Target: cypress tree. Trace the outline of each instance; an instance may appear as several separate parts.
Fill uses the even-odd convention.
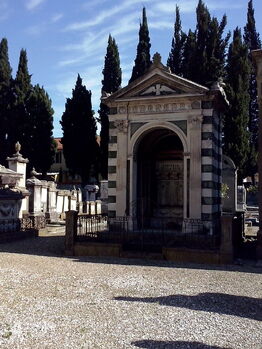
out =
[[[167,61],[167,65],[170,69],[172,73],[179,75],[183,74],[182,73],[182,64],[184,45],[186,39],[186,35],[182,30],[180,15],[179,7],[177,5],[176,7],[176,13],[174,29],[174,34],[172,40],[172,44],[170,53]]]
[[[206,46],[206,54],[207,58],[205,82],[206,85],[211,84],[219,79],[225,77],[225,71],[226,51],[230,37],[231,36],[230,32],[224,37],[224,32],[227,22],[227,17],[224,15],[220,23],[218,22],[217,18],[213,17],[209,23],[208,36]]]
[[[145,6],[143,9],[142,19],[142,23],[140,23],[139,38],[139,42],[137,48],[137,53],[135,61],[135,65],[134,65],[131,78],[129,81],[129,83],[133,81],[143,75],[151,65],[150,52],[150,47],[151,47],[148,27]]]
[[[225,76],[225,69],[226,51],[230,37],[230,33],[224,35],[225,27],[227,23],[227,19],[224,14],[220,23],[216,17],[211,17],[208,9],[202,0],[199,0],[196,10],[197,23],[195,33],[189,32],[185,43],[182,70],[183,76],[200,84],[209,86],[210,85],[219,78]]]
[[[77,174],[81,176],[82,184],[87,184],[96,173],[99,153],[99,147],[96,138],[96,124],[92,109],[91,98],[91,91],[88,91],[82,83],[82,78],[78,75],[75,87],[72,92],[72,98],[68,98],[65,105],[65,111],[60,122],[62,126],[63,134],[62,140],[63,148],[66,164],[72,174]]]
[[[250,141],[250,153],[248,158],[247,169],[247,174],[252,177],[254,183],[254,175],[257,171],[258,140],[258,125],[259,115],[258,111],[257,90],[257,85],[255,72],[254,67],[252,63],[251,51],[257,49],[261,49],[261,43],[260,39],[259,34],[256,29],[256,26],[254,14],[253,1],[251,0],[248,3],[247,19],[247,23],[244,29],[244,42],[248,48],[249,56],[250,68],[251,68],[249,80],[249,93],[250,97],[249,110],[249,119]]]
[[[193,75],[192,80],[201,84],[206,84],[206,77],[207,61],[208,63],[207,56],[207,43],[210,21],[210,13],[205,5],[202,0],[199,1],[196,11],[197,18],[196,33],[196,46],[195,51],[194,66],[198,68],[193,70]]]
[[[225,117],[224,124],[224,153],[230,157],[231,157],[238,169],[238,178],[240,184],[244,176],[245,166],[249,152],[249,139],[248,124],[249,102],[249,95],[248,91],[249,85],[249,74],[250,68],[248,58],[248,52],[247,48],[242,41],[241,30],[237,27],[233,34],[233,41],[230,45],[228,54],[227,73],[227,94],[230,105]]]
[[[18,140],[22,146],[23,155],[30,158],[30,155],[32,148],[31,142],[33,125],[30,121],[30,116],[28,108],[28,103],[32,89],[31,80],[31,76],[28,70],[28,63],[26,50],[22,49],[20,53],[18,68],[15,80],[14,81],[14,87],[15,103],[13,111],[13,125],[15,125],[10,133],[10,140],[11,144],[15,144]]]
[[[195,72],[195,65],[194,58],[195,60],[196,40],[196,34],[190,29],[186,38],[184,48],[182,64],[181,68],[183,77],[187,78],[188,79],[193,80]]]
[[[0,150],[1,148],[0,155],[0,164],[6,164],[6,157],[12,155],[8,152],[10,148],[9,141],[9,137],[11,121],[12,92],[11,90],[12,78],[12,74],[11,76],[12,70],[9,62],[8,49],[8,43],[6,38],[2,38],[0,45]]]
[[[115,39],[109,35],[108,43],[103,72],[102,88],[102,92],[113,93],[119,89],[121,85],[122,74],[121,72],[119,55],[118,48],[116,44]],[[100,137],[101,137],[100,144],[100,151],[101,155],[100,162],[100,169],[101,175],[103,179],[107,179],[108,175],[108,153],[109,131],[109,121],[108,117],[109,113],[109,108],[105,104],[101,103],[99,113],[100,117],[99,120],[101,124],[101,128]]]
[[[34,86],[29,98],[27,108],[29,112],[30,116],[30,122],[33,126],[30,140],[31,144],[31,150],[29,159],[30,161],[29,166],[30,168],[35,167],[37,171],[41,171],[45,175],[53,162],[54,156],[54,146],[52,134],[53,126],[53,114],[54,112],[51,105],[51,100],[46,92],[43,87],[38,85]]]

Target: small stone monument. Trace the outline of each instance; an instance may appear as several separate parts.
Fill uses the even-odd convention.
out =
[[[86,200],[84,201],[96,201],[96,194],[98,193],[99,189],[98,185],[94,184],[89,184],[84,187],[84,188],[86,196]]]
[[[29,211],[31,215],[33,215],[38,216],[43,215],[41,204],[41,192],[42,184],[40,180],[36,178],[37,173],[34,168],[31,172],[31,178],[26,181],[26,184],[28,189],[30,193],[29,202]]]
[[[29,161],[28,159],[24,158],[20,152],[21,150],[21,144],[18,142],[16,142],[15,147],[15,155],[14,153],[12,157],[7,157],[8,165],[9,169],[17,173],[22,175],[18,181],[16,186],[17,186],[22,193],[24,197],[24,200],[22,200],[21,214],[20,215],[24,213],[28,213],[28,201],[29,193],[27,189],[26,188],[26,170],[27,164]]]

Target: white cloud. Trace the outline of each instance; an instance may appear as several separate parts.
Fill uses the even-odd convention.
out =
[[[66,27],[65,30],[72,31],[79,30],[83,30],[97,25],[103,23],[106,19],[111,17],[122,12],[127,11],[131,7],[139,3],[141,3],[141,0],[126,0],[120,5],[118,5],[110,9],[104,10],[99,13],[95,18],[89,21],[80,22],[76,22]],[[157,0],[144,0],[143,3],[150,2],[154,2]]]
[[[86,10],[90,10],[91,7],[92,9],[92,7],[100,5],[106,2],[108,0],[93,0],[89,1],[87,0],[87,2],[86,3],[82,5],[82,9]]]
[[[59,21],[59,20],[63,18],[64,15],[61,13],[57,14],[56,14],[51,17],[51,22],[55,23]]]
[[[29,10],[32,10],[39,6],[39,5],[45,1],[47,0],[27,0],[26,4],[26,8]]]
[[[9,17],[10,11],[9,7],[8,6],[8,2],[5,0],[0,0],[0,21],[4,21],[5,20]]]
[[[176,4],[179,6],[180,12],[189,13],[195,12],[197,5],[197,1],[195,0],[177,0],[176,2],[172,1],[163,1],[154,5],[152,11],[154,16],[159,16],[159,12],[170,14],[174,13]],[[228,7],[228,3],[225,1],[209,1],[206,4],[209,10],[214,10],[225,9]],[[230,8],[241,8],[245,5],[243,4],[236,3],[234,4],[230,4]]]
[[[27,34],[34,36],[37,36],[41,34],[46,31],[47,28],[45,23],[39,23],[39,24],[28,27],[25,31]]]
[[[155,29],[156,29],[160,30],[173,28],[173,23],[165,21],[152,21],[154,22],[150,22],[150,28]]]

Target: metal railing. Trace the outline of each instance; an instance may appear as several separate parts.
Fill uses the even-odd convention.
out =
[[[87,241],[113,243],[122,243],[123,249],[130,250],[159,251],[164,247],[182,247],[208,249],[215,249],[220,245],[219,236],[215,234],[211,234],[208,226],[209,222],[198,220],[185,219],[169,217],[161,218],[157,217],[145,217],[141,218],[124,216],[123,217],[109,218],[105,216],[99,216],[79,215],[77,223],[77,241]]]
[[[29,217],[25,217],[20,220],[20,229],[23,231],[31,229],[33,229],[37,230],[42,229],[46,227],[46,220],[45,216],[27,216]]]
[[[13,233],[22,231],[33,230],[38,230],[46,227],[46,221],[44,216],[29,216],[21,219],[17,218],[11,219],[4,219],[0,220],[0,234]]]

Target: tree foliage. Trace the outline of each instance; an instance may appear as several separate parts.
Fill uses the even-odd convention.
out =
[[[137,48],[137,54],[135,60],[135,64],[132,71],[132,75],[130,81],[129,79],[129,83],[133,81],[143,75],[151,65],[150,52],[150,46],[151,48],[149,33],[147,20],[146,11],[145,7],[143,8],[142,19],[142,23],[140,23],[139,38],[139,42]]]
[[[250,67],[248,59],[248,51],[242,40],[241,30],[236,28],[233,35],[233,41],[230,45],[228,54],[227,71],[227,94],[230,105],[225,117],[224,124],[224,153],[230,157],[231,157],[238,169],[239,179],[240,183],[245,173],[245,166],[249,152],[249,137],[248,126],[249,104],[249,95],[248,91],[249,85],[249,79]]]
[[[14,146],[17,141],[21,143],[23,155],[29,159],[28,171],[33,167],[45,173],[50,167],[53,161],[53,140],[52,136],[53,122],[53,111],[51,105],[51,101],[44,89],[36,85],[34,88],[31,83],[31,76],[28,70],[28,63],[26,50],[22,49],[20,52],[18,68],[15,79],[12,78],[11,72],[11,68],[8,57],[8,48],[7,41],[4,37],[0,44],[0,149],[0,163],[5,163],[6,158],[14,153]]]
[[[37,84],[33,88],[29,98],[27,108],[29,113],[30,123],[32,126],[30,129],[30,138],[31,150],[29,156],[30,160],[29,167],[34,167],[38,170],[36,171],[40,171],[44,174],[46,174],[54,160],[54,155],[55,151],[52,132],[53,128],[53,114],[54,112],[51,105],[51,100],[45,90]]]
[[[224,35],[225,28],[228,20],[224,14],[220,23],[216,17],[211,17],[209,10],[202,0],[199,1],[196,11],[197,22],[196,26],[195,35],[190,30],[190,36],[186,41],[184,64],[183,72],[184,76],[194,81],[203,85],[209,86],[220,78],[225,76],[225,69],[226,51],[230,37],[230,33]],[[186,57],[189,53],[191,61],[189,65],[193,65],[198,69],[191,69],[186,62]],[[195,42],[192,42],[194,38]]]
[[[167,61],[167,65],[170,69],[172,73],[174,73],[178,75],[182,75],[183,72],[182,67],[183,56],[184,46],[186,38],[186,35],[182,30],[180,15],[179,7],[177,5],[176,8],[176,17],[174,27],[174,34],[172,40],[171,50]]]
[[[247,174],[253,177],[257,170],[258,141],[258,125],[259,115],[258,110],[257,89],[256,74],[252,63],[251,50],[261,49],[261,43],[260,39],[259,34],[256,29],[256,26],[254,14],[253,1],[251,0],[248,3],[247,19],[247,23],[244,29],[244,42],[248,48],[250,65],[251,67],[249,83],[249,93],[250,97],[249,110],[249,119],[250,141],[250,153],[248,158],[247,169]]]
[[[120,66],[120,62],[118,48],[116,44],[115,39],[109,35],[108,43],[103,72],[102,88],[102,92],[109,93],[113,93],[119,89],[121,85],[122,74]],[[100,137],[101,137],[100,144],[100,151],[101,155],[100,162],[100,169],[101,175],[103,179],[107,179],[108,175],[108,154],[109,132],[109,121],[108,117],[109,113],[109,109],[106,105],[101,102],[100,107],[99,113],[100,117],[99,120],[101,124],[101,128]]]
[[[9,62],[8,49],[8,43],[6,38],[2,38],[0,45],[0,150],[0,164],[5,164],[7,156],[10,156],[9,152],[10,146],[9,141],[9,137],[11,122],[12,95],[12,89],[11,91],[12,81],[12,70]]]
[[[196,34],[190,29],[188,33],[185,41],[183,54],[182,65],[181,70],[182,68],[182,73],[183,77],[193,80],[192,79],[195,73],[195,65],[194,58],[195,60],[196,40]]]
[[[172,72],[203,85],[209,86],[215,81],[222,77],[225,77],[225,70],[226,52],[230,37],[230,33],[225,35],[224,31],[228,20],[224,14],[220,23],[216,17],[211,17],[209,10],[203,1],[199,0],[196,10],[196,27],[194,31],[190,29],[187,36],[182,30],[179,8],[176,6],[176,18],[174,28],[174,36],[172,41],[172,45],[167,64],[170,68]]]
[[[18,68],[13,88],[15,101],[14,99],[13,116],[13,125],[15,125],[10,133],[10,143],[15,144],[18,140],[22,146],[23,154],[30,159],[30,154],[32,149],[31,138],[31,130],[32,126],[29,113],[28,106],[29,99],[32,92],[33,87],[31,83],[31,76],[28,70],[28,63],[26,50],[22,49],[20,53]]]
[[[63,133],[62,141],[64,154],[67,166],[72,174],[77,174],[81,176],[82,182],[83,184],[87,184],[96,173],[96,168],[98,163],[99,149],[96,137],[96,124],[92,109],[91,98],[91,91],[88,91],[82,83],[81,75],[78,75],[75,87],[72,92],[72,98],[68,98],[65,105],[65,111],[62,116],[61,122]]]

